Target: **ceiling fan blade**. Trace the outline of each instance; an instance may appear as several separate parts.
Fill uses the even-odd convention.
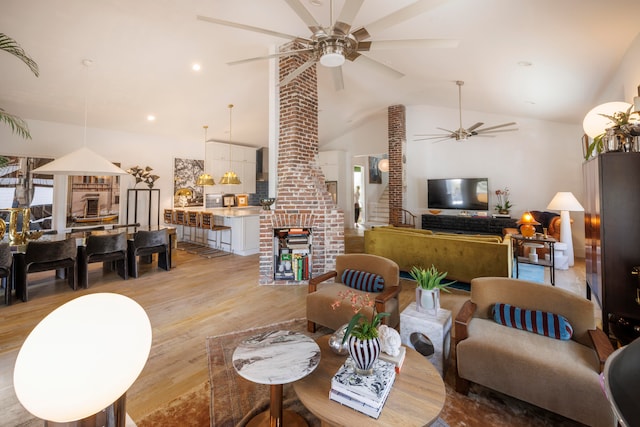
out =
[[[308,69],[310,67],[316,63],[316,58],[311,58],[302,65],[293,71],[280,81],[279,86],[284,86],[290,83],[298,76]]]
[[[490,130],[497,129],[504,127],[515,125],[517,125],[517,123],[515,122],[509,122],[511,123],[506,123],[490,127],[478,130],[478,132],[485,132]]]
[[[374,68],[383,73],[393,78],[400,78],[405,75],[399,71],[398,71],[393,68],[373,59],[368,57],[364,55],[359,55],[352,61],[364,64],[372,68]]]
[[[513,128],[513,129],[491,130],[487,132],[480,130],[473,133],[476,135],[484,135],[497,133],[506,132],[516,131],[518,130],[517,128]]]
[[[245,30],[287,39],[294,40],[299,39],[299,37],[266,29],[261,28],[218,19],[204,16],[200,15],[197,15],[197,19],[203,21],[216,24]]]
[[[376,21],[365,26],[367,32],[374,35],[389,27],[396,25],[436,7],[448,1],[449,0],[418,0],[418,1],[396,11]]]
[[[300,53],[312,52],[314,49],[301,49],[299,50],[294,50],[276,53],[268,55],[256,57],[249,58],[228,62],[227,65],[236,65],[250,62],[260,60],[292,55]]]
[[[344,5],[338,18],[333,27],[335,32],[343,35],[347,35],[351,28],[352,23],[359,11],[364,1],[365,0],[346,0]]]
[[[310,13],[299,0],[284,0],[289,6],[301,19],[307,26],[314,35],[320,32],[324,33],[324,29]]]
[[[406,40],[380,40],[372,41],[368,49],[373,51],[377,50],[392,49],[401,48],[399,49],[422,48],[455,48],[459,46],[459,40],[451,39],[410,39]],[[358,49],[360,52],[360,43]]]
[[[344,82],[343,78],[342,67],[332,67],[331,70],[332,78],[333,76],[334,87],[336,91],[339,91],[344,89]]]
[[[466,131],[470,133],[476,129],[484,124],[485,123],[479,122],[477,122],[477,123],[466,129]]]
[[[442,130],[449,133],[454,134],[455,132],[455,131],[439,127],[437,127],[437,129]]]

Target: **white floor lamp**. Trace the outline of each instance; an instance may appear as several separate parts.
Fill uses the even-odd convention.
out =
[[[547,209],[561,211],[561,222],[560,241],[568,246],[566,252],[568,259],[568,266],[574,266],[574,255],[572,239],[571,225],[569,211],[584,211],[583,207],[571,192],[558,192],[547,206]]]

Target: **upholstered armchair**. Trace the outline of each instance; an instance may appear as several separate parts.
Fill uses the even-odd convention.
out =
[[[129,273],[134,278],[138,278],[138,257],[144,257],[150,263],[153,254],[157,254],[158,260],[158,267],[165,270],[170,270],[170,262],[169,239],[168,233],[166,229],[151,231],[137,231],[133,240],[128,241],[128,251]]]
[[[600,383],[600,376],[607,358],[614,350],[604,331],[596,328],[593,302],[581,296],[560,288],[516,279],[497,277],[483,277],[472,280],[470,298],[459,311],[455,322],[456,390],[464,394],[468,391],[470,383],[481,385],[591,426],[614,426],[613,415]]]
[[[126,280],[128,278],[127,245],[127,238],[125,232],[117,234],[89,235],[87,238],[85,247],[81,247],[79,251],[78,268],[78,278],[82,287],[88,288],[88,264],[102,261],[104,270],[111,270],[114,263],[119,276]]]
[[[55,241],[29,241],[24,254],[18,254],[15,260],[15,283],[16,297],[20,297],[24,302],[28,301],[28,282],[27,277],[29,273],[54,270],[63,271],[66,276],[69,285],[73,290],[77,289],[77,249],[75,237],[63,240]]]
[[[309,280],[307,299],[307,310],[308,330],[315,333],[316,323],[336,330],[341,326],[349,322],[354,314],[351,304],[347,301],[343,301],[336,309],[332,308],[335,302],[341,299],[339,295],[341,291],[352,290],[358,295],[370,294],[371,299],[375,300],[375,312],[386,312],[391,314],[387,317],[383,317],[383,323],[393,328],[399,329],[400,316],[398,296],[400,292],[398,265],[393,261],[376,255],[366,254],[346,254],[336,256],[336,270],[325,273]],[[378,292],[360,290],[349,286],[345,282],[353,284],[358,287],[368,280],[376,283],[380,289]],[[374,311],[372,307],[366,307],[361,312],[370,319]],[[366,279],[364,273],[372,273]]]

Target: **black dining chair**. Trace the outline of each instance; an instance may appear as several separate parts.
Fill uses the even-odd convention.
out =
[[[29,273],[54,270],[64,270],[70,287],[74,290],[77,290],[77,247],[75,238],[68,238],[68,239],[56,241],[31,241],[27,244],[25,254],[20,254],[15,259],[15,281],[14,285],[16,292],[16,298],[20,297],[24,302],[28,301],[28,282],[27,278]]]
[[[137,231],[134,236],[133,240],[129,240],[128,248],[129,268],[129,272],[132,277],[138,278],[138,257],[146,258],[147,262],[152,262],[152,255],[157,253],[158,261],[158,267],[168,271],[170,268],[170,261],[169,238],[168,233],[165,229],[150,231]]]
[[[0,243],[0,277],[1,285],[4,290],[5,296],[5,304],[10,305],[11,301],[12,286],[11,273],[13,258],[9,243]]]
[[[79,248],[78,255],[78,277],[80,284],[83,288],[88,288],[89,283],[88,276],[88,264],[98,262],[103,262],[103,270],[108,271],[113,270],[114,265],[119,276],[125,280],[128,279],[128,261],[127,241],[126,232],[115,234],[104,234],[98,235],[92,234],[87,237],[85,246]]]

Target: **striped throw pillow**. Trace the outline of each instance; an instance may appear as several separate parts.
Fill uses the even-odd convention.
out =
[[[384,279],[382,276],[372,273],[357,270],[345,269],[342,274],[341,279],[344,284],[355,289],[367,292],[381,292],[384,288]]]
[[[557,314],[536,310],[530,310],[512,306],[508,304],[496,303],[493,309],[493,316],[495,321],[500,324],[518,329],[524,330],[557,339],[563,340],[567,340],[571,339],[573,332],[573,328],[565,317]]]

